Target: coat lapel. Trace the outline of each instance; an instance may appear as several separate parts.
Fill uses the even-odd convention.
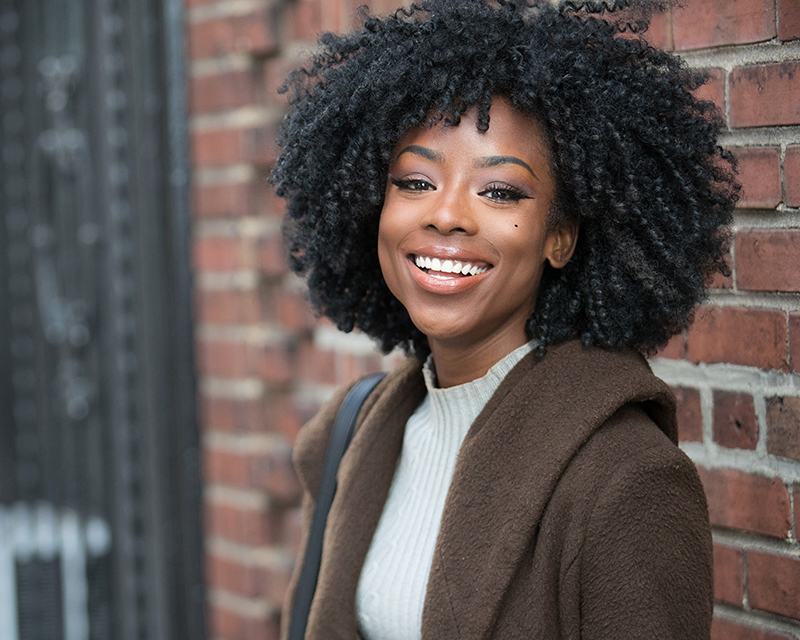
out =
[[[418,362],[409,361],[385,381],[389,384],[376,392],[377,399],[370,398],[362,413],[362,421],[339,469],[337,490],[327,523],[323,546],[323,558],[318,579],[318,584],[308,622],[307,637],[331,640],[356,638],[355,595],[361,569],[385,503],[401,448],[405,424],[426,393]]]
[[[568,463],[593,432],[620,406],[620,397],[646,402],[657,396],[669,395],[668,389],[652,375],[642,356],[585,348],[575,341],[549,349],[546,357],[540,360],[532,352],[510,373],[470,429],[461,450],[445,506],[427,590],[422,627],[422,640],[455,638],[473,640],[489,638],[502,601],[527,548],[535,541],[537,528],[555,486]]]

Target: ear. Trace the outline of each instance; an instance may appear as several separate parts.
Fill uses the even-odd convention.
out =
[[[548,237],[545,255],[549,263],[553,268],[560,269],[566,265],[573,254],[577,241],[579,226],[577,220],[561,223],[559,226],[551,230]]]

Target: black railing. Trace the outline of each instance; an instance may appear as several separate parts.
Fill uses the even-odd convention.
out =
[[[191,333],[186,138],[183,104],[181,0],[0,0],[0,245],[0,638],[11,640],[200,640],[204,637],[198,435],[196,423]]]

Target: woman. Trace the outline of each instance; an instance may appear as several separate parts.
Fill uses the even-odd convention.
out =
[[[721,122],[712,105],[692,97],[705,78],[637,38],[655,4],[633,3],[430,0],[381,20],[369,17],[357,34],[322,36],[323,51],[287,81],[292,106],[279,141],[284,149],[275,171],[278,194],[288,199],[287,228],[292,269],[307,276],[312,302],[344,332],[357,327],[389,350],[399,346],[411,357],[381,382],[361,410],[357,432],[339,470],[337,494],[328,520],[318,585],[309,619],[307,638],[504,638],[708,638],[712,611],[711,539],[704,496],[695,468],[676,446],[675,398],[641,358],[686,328],[712,274],[726,271],[727,231],[737,194],[732,157],[715,143]],[[304,429],[298,440],[294,458],[310,515],[333,420],[346,391],[339,392]]]

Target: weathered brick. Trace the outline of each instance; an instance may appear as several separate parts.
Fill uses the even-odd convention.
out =
[[[711,281],[707,283],[707,287],[713,289],[731,289],[733,286],[733,268],[732,270],[733,259],[730,253],[726,256],[725,260],[729,268],[730,274],[726,276],[717,270],[713,275]]]
[[[677,417],[679,433],[679,439],[682,441],[695,441],[699,442],[703,440],[703,431],[700,395],[698,390],[690,387],[676,387],[672,389],[675,394],[677,403]]]
[[[719,363],[727,363],[757,367],[764,369],[788,370],[788,354],[786,346],[787,327],[785,313],[779,311],[728,307],[703,307],[698,311],[695,321],[689,330],[688,345],[688,357],[692,362]]]
[[[800,145],[787,145],[784,163],[784,172],[785,170],[784,182],[786,197],[786,205],[793,207],[800,207]]]
[[[740,289],[766,291],[800,292],[800,230],[739,231],[736,238],[737,284]]]
[[[254,289],[238,290],[210,290],[198,289],[195,294],[195,320],[204,324],[245,324],[256,323],[262,320],[264,316],[260,301],[258,290]]]
[[[741,208],[775,208],[782,200],[780,157],[780,149],[776,147],[733,148],[739,162],[739,180],[742,186],[742,190],[740,200],[737,206]]]
[[[265,344],[260,351],[259,356],[259,363],[258,370],[263,381],[274,384],[285,384],[291,381],[293,377],[295,365],[294,361],[293,350],[287,344],[280,342]]]
[[[747,127],[800,124],[800,62],[793,61],[734,68],[729,76],[730,96],[730,122],[732,127]]]
[[[277,134],[277,126],[274,124],[267,125],[255,128],[247,132],[246,139],[246,160],[260,167],[270,168],[276,162],[278,154],[278,147],[276,142]]]
[[[247,183],[231,183],[233,184],[210,185],[194,184],[192,188],[192,209],[194,217],[203,218],[239,218],[250,214],[250,195],[251,185]]]
[[[785,539],[791,527],[791,505],[787,488],[779,478],[768,478],[728,469],[710,469],[698,468],[707,496],[711,523],[716,526],[739,529]]]
[[[800,461],[800,397],[772,397],[767,400],[766,422],[767,426],[767,449],[770,454]]]
[[[206,236],[195,238],[193,244],[193,267],[200,271],[231,271],[239,269],[245,266],[244,253],[241,239],[236,237],[222,236]]]
[[[713,410],[713,432],[715,441],[725,447],[755,450],[757,444],[759,431],[754,407],[753,398],[751,394],[715,390],[713,394],[714,405]]]
[[[223,73],[192,78],[190,85],[190,106],[193,113],[206,113],[230,110],[253,104],[255,100],[255,83],[252,71],[231,71]]]
[[[660,349],[655,355],[655,357],[674,359],[686,359],[686,348],[685,346],[686,336],[682,333],[672,337],[665,346]]]
[[[194,133],[191,138],[192,162],[193,166],[202,168],[219,167],[238,163],[243,161],[245,157],[244,148],[242,144],[242,138],[243,132],[239,129],[229,129],[202,131]]]
[[[755,628],[745,626],[715,618],[712,623],[711,636],[711,640],[794,640],[793,637],[781,635]]]
[[[713,548],[714,576],[714,592],[716,601],[726,603],[738,607],[742,607],[744,590],[743,581],[743,553],[741,549],[715,544]]]
[[[190,22],[188,36],[189,53],[192,59],[215,57],[233,53],[247,53],[255,55],[263,55],[273,53],[277,50],[278,44],[275,21],[275,8],[264,8],[242,15],[235,15]]]
[[[780,40],[785,41],[800,38],[800,4],[795,0],[778,0],[778,36]]]
[[[215,501],[207,500],[204,506],[205,531],[208,535],[251,546],[260,546],[278,543],[280,531],[275,527],[277,523],[271,513],[272,509],[247,508]]]
[[[792,369],[796,372],[800,372],[800,313],[791,313],[789,316],[789,336],[792,359]]]
[[[726,71],[721,68],[710,68],[705,70],[709,75],[708,82],[694,92],[697,97],[714,103],[720,111],[720,115],[725,119],[726,118],[725,107],[725,91]]]
[[[750,607],[779,614],[795,619],[800,618],[800,562],[796,559],[748,550],[747,554],[748,572],[748,592]]]
[[[738,44],[765,41],[776,36],[775,6],[773,0],[684,0],[674,13],[673,24],[675,48],[681,50],[693,49],[731,44]]]

